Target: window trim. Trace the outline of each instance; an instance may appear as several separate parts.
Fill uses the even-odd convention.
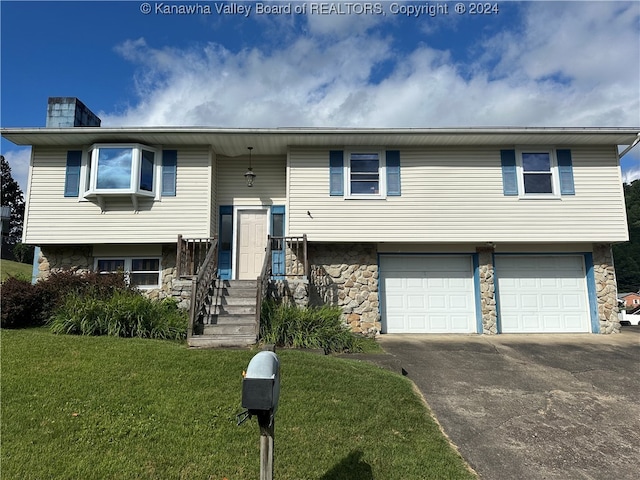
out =
[[[140,290],[152,290],[161,288],[162,284],[162,270],[163,272],[162,259],[160,256],[144,256],[136,255],[134,256],[102,256],[94,258],[94,271],[101,274],[112,273],[116,273],[109,271],[102,271],[98,270],[98,265],[99,261],[108,260],[106,261],[121,260],[124,262],[124,269],[125,279],[128,285],[130,284],[130,277],[132,273],[155,273],[152,271],[132,271],[132,265],[134,260],[158,260],[158,280],[156,285],[146,285],[136,286],[134,287]]]
[[[137,208],[137,198],[150,198],[160,201],[162,192],[162,150],[156,147],[138,143],[97,143],[84,148],[80,171],[80,199],[85,201],[94,198],[100,200],[105,197],[130,196]],[[106,189],[97,187],[98,163],[99,152],[100,148],[132,148],[132,164],[130,182],[129,188],[123,189]],[[140,188],[140,178],[142,166],[142,150],[154,152],[153,179],[153,189],[149,191]]]
[[[527,147],[529,146],[523,146],[515,149],[516,157],[516,169],[518,189],[518,196],[522,199],[550,199],[561,198],[561,193],[557,157],[557,148],[545,147],[541,148],[537,146]],[[528,153],[545,153],[549,154],[550,163],[551,185],[552,191],[547,193],[525,193],[524,179],[525,175],[523,164],[523,155]]]
[[[387,193],[386,151],[383,147],[367,146],[361,147],[348,147],[344,149],[344,199],[386,199]],[[351,188],[351,158],[352,154],[377,154],[379,162],[378,169],[378,180],[379,186],[377,194],[352,193]]]

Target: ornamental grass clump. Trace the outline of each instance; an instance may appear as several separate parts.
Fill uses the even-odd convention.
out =
[[[298,348],[322,348],[326,353],[350,351],[357,351],[361,350],[359,340],[342,320],[342,310],[335,306],[327,306],[303,308],[284,303],[278,304],[272,301],[263,302],[260,331],[261,341],[283,347]]]
[[[186,338],[187,320],[186,312],[178,308],[176,301],[169,298],[159,301],[150,299],[133,290],[119,290],[108,296],[69,294],[64,302],[55,312],[48,323],[52,332],[58,334],[96,335],[180,340]]]

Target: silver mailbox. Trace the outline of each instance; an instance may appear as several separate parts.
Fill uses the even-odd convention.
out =
[[[275,413],[278,405],[280,389],[280,377],[279,360],[276,354],[270,351],[262,351],[255,355],[251,360],[244,376],[242,387],[242,407],[246,408],[250,415],[257,415],[264,412],[269,412],[272,417]]]

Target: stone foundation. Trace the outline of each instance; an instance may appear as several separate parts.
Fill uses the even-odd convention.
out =
[[[361,243],[351,243],[347,244],[309,244],[309,256],[311,267],[310,304],[315,305],[327,304],[340,306],[343,311],[343,318],[354,332],[370,335],[376,335],[380,332],[381,326],[379,309],[378,284],[379,276],[377,260],[377,250],[375,244]]]
[[[493,259],[494,247],[478,247],[476,250],[478,255],[479,269],[480,296],[483,334],[497,334],[497,314],[495,292],[495,281]]]
[[[593,265],[596,290],[598,313],[600,324],[600,333],[605,334],[616,333],[620,333],[619,309],[617,303],[617,288],[611,246],[608,244],[595,244],[593,247]]]
[[[38,280],[44,280],[49,276],[51,272],[59,270],[69,270],[80,273],[92,271],[94,267],[94,262],[92,252],[92,246],[88,245],[75,245],[71,246],[42,246],[38,260]]]
[[[304,308],[309,306],[309,284],[308,280],[288,279],[290,280],[274,280],[270,282],[269,287],[268,298],[272,298],[279,302],[284,302]]]

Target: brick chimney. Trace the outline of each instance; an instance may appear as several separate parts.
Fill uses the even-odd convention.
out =
[[[78,127],[100,127],[102,121],[92,112],[78,99],[74,97],[49,97],[47,109],[46,127],[55,128]]]

